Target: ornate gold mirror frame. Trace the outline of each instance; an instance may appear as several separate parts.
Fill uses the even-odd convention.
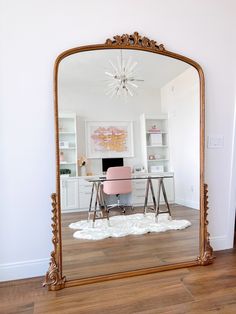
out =
[[[48,272],[47,272],[44,284],[50,290],[58,290],[66,287],[123,278],[133,276],[153,273],[161,271],[197,265],[207,265],[213,262],[213,251],[210,244],[207,228],[208,223],[207,219],[208,203],[208,190],[207,186],[204,182],[204,157],[205,135],[205,88],[203,71],[199,64],[192,60],[184,56],[166,50],[162,44],[159,44],[155,41],[139,35],[137,31],[133,35],[123,34],[122,36],[116,35],[111,39],[107,39],[105,44],[100,44],[77,47],[63,52],[58,57],[55,62],[54,71],[54,95],[55,117],[56,160],[56,193],[52,193],[52,232],[53,234],[52,241],[54,249],[51,253],[51,258]],[[60,62],[66,57],[79,52],[106,49],[121,49],[126,49],[141,50],[166,56],[183,61],[191,65],[198,71],[200,83],[200,228],[199,232],[200,242],[200,249],[199,256],[194,261],[177,263],[170,265],[160,266],[134,270],[132,271],[122,272],[69,281],[63,276],[62,261],[62,246],[61,223],[60,188],[60,175],[58,123],[58,70]]]

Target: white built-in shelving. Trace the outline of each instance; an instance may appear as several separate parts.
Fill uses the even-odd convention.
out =
[[[157,172],[168,172],[170,167],[169,166],[169,158],[168,135],[168,116],[164,114],[156,115],[158,114],[142,114],[140,122],[141,128],[142,148],[142,152],[143,158],[142,156],[144,166],[147,171],[152,173]]]
[[[73,177],[78,175],[77,162],[77,133],[76,114],[74,113],[64,113],[60,112],[59,115],[59,140],[60,162],[60,170],[67,169],[71,173],[66,175],[72,177]],[[65,175],[60,175],[63,176],[67,176]]]

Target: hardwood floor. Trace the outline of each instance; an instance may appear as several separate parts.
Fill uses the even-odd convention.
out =
[[[173,263],[195,260],[199,254],[199,211],[182,206],[172,205],[171,208],[173,219],[187,219],[193,224],[189,227],[182,230],[173,230],[157,233],[149,233],[144,235],[130,236],[119,238],[110,238],[97,241],[80,240],[72,238],[75,231],[71,229],[67,226],[72,222],[87,218],[87,213],[80,213],[62,214],[62,221],[63,274],[69,280],[107,274],[144,268],[165,265]],[[136,209],[137,213],[142,209]],[[131,210],[126,213],[131,213]]]
[[[236,249],[232,249],[215,253],[216,259],[213,265],[205,266],[200,266],[135,277],[111,281],[83,286],[68,288],[55,292],[50,292],[41,286],[43,278],[35,278],[31,279],[0,283],[0,314],[14,314],[18,313],[23,314],[69,314],[73,313],[86,314],[98,313],[107,314],[130,314],[135,313],[142,314],[153,313],[157,314],[210,313],[231,314],[236,313]]]

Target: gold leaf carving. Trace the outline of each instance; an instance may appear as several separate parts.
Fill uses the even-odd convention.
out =
[[[115,42],[116,40],[117,45],[121,45],[123,42],[123,40],[121,36],[117,35],[115,37],[114,35]]]
[[[147,37],[143,37],[142,41],[141,42],[141,43],[143,47],[147,47],[151,44],[149,44],[150,42],[148,38]]]
[[[113,39],[107,39],[105,43],[105,45],[110,46],[130,46],[139,47],[150,48],[157,51],[164,51],[165,49],[163,44],[158,45],[156,42],[156,41],[148,39],[149,38],[140,36],[138,32],[134,32],[134,34],[130,35],[127,34],[119,35],[114,36]]]
[[[56,193],[51,194],[52,204],[52,232],[53,234],[52,241],[54,248],[54,249],[51,253],[51,258],[48,271],[46,274],[45,279],[43,286],[48,286],[49,290],[58,290],[63,288],[65,283],[65,277],[61,277],[61,275],[58,266],[59,254],[58,249],[59,245],[58,230],[57,225],[58,227],[58,210],[57,197]]]
[[[129,35],[127,34],[123,34],[122,37],[122,43],[125,45],[129,45],[130,43],[129,39]]]
[[[201,265],[207,265],[212,263],[214,259],[213,252],[213,250],[210,244],[210,235],[208,231],[207,230],[208,223],[209,223],[207,219],[208,213],[208,208],[209,210],[208,203],[208,188],[207,184],[204,184],[204,229],[205,237],[204,235],[205,241],[204,248],[204,252],[203,256],[199,257],[198,258],[198,263]]]
[[[131,38],[132,40],[133,38],[134,45],[139,45],[139,41],[143,39],[142,38],[139,34],[138,32],[134,32],[134,34],[130,36]]]

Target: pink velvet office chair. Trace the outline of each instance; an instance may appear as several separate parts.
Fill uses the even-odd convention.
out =
[[[106,179],[110,180],[115,179],[128,179],[128,180],[106,181],[104,181],[103,186],[103,192],[108,195],[116,195],[117,199],[117,203],[107,206],[108,213],[110,209],[116,207],[121,208],[125,214],[125,206],[127,206],[127,204],[120,204],[120,195],[123,194],[127,194],[132,192],[132,185],[131,180],[129,180],[131,177],[131,168],[126,166],[123,167],[112,167],[108,168],[106,176]]]

